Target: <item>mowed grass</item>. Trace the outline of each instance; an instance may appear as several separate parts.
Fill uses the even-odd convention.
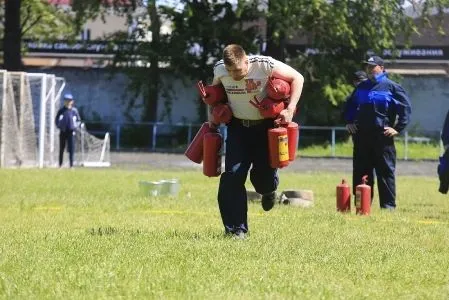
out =
[[[117,298],[156,299],[447,299],[449,295],[449,204],[447,196],[439,194],[437,178],[398,177],[398,210],[393,213],[381,212],[375,197],[371,217],[362,217],[351,214],[343,215],[335,211],[335,187],[343,177],[351,178],[348,174],[328,173],[299,174],[282,169],[280,190],[290,188],[312,189],[315,196],[315,207],[307,209],[280,205],[265,213],[258,203],[249,203],[250,237],[242,241],[224,237],[216,200],[217,178],[206,178],[198,171],[135,171],[114,169],[104,170],[75,169],[71,170],[0,170],[0,299],[112,299]],[[178,197],[145,197],[139,194],[138,180],[178,178],[183,186]]]
[[[437,160],[440,155],[441,151],[440,145],[436,143],[423,144],[417,143],[409,143],[406,149],[404,141],[396,140],[395,143],[398,159],[420,160],[424,159],[429,160]],[[300,156],[317,157],[331,157],[333,153],[330,143],[326,143],[319,145],[313,145],[305,147],[300,146],[298,153]],[[346,142],[335,143],[334,156],[339,157],[352,157],[353,153],[353,144],[351,139]]]

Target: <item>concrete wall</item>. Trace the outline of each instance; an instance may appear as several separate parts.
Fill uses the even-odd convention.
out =
[[[76,99],[76,105],[83,113],[85,119],[92,120],[96,114],[105,122],[116,122],[123,123],[127,121],[125,114],[126,103],[129,96],[126,95],[128,81],[125,75],[120,74],[109,80],[107,71],[103,69],[93,69],[85,70],[73,68],[56,68],[43,70],[28,70],[28,72],[42,72],[51,73],[66,79],[66,84],[65,92],[71,92]],[[410,96],[412,105],[412,121],[408,129],[422,131],[435,131],[440,130],[449,107],[449,78],[441,76],[405,76],[402,81],[402,85]],[[197,114],[197,92],[192,81],[186,85],[179,79],[164,75],[164,82],[173,84],[173,90],[166,96],[172,100],[171,122],[175,123],[180,122],[191,122],[198,123]],[[158,119],[165,122],[169,122],[167,115],[168,111],[164,105],[164,96],[160,94],[158,112]],[[139,120],[139,113],[141,106],[141,99],[138,99],[130,114],[135,120]]]
[[[411,99],[412,109],[412,117],[410,126],[407,128],[410,130],[416,129],[417,130],[433,131],[442,129],[444,119],[449,108],[449,78],[442,76],[404,76],[401,84],[409,95]]]
[[[128,101],[132,96],[126,93],[129,82],[127,78],[124,74],[115,75],[113,78],[109,78],[110,74],[105,69],[92,69],[86,70],[70,68],[41,69],[30,69],[26,72],[48,73],[53,74],[59,77],[64,77],[66,81],[66,87],[63,93],[68,92],[72,93],[76,100],[75,104],[83,115],[82,117],[88,120],[94,120],[95,116],[99,116],[103,122],[116,122],[123,123],[129,121],[125,113]],[[172,101],[171,105],[172,107],[171,120],[173,123],[180,122],[197,122],[197,109],[196,104],[198,95],[193,83],[184,84],[181,80],[166,75],[162,77],[166,83],[170,83],[173,87],[173,91],[169,91],[167,97]],[[164,94],[159,96],[158,117],[159,121],[169,122],[167,115],[167,109],[164,104],[165,103]],[[138,122],[140,119],[140,113],[142,102],[140,96],[130,112],[130,116]]]

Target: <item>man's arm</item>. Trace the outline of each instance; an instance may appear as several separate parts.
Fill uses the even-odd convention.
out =
[[[78,121],[81,121],[81,119],[78,109],[75,107],[72,108],[72,109],[74,112],[76,116]]]
[[[291,87],[290,100],[288,107],[280,113],[282,123],[287,123],[292,121],[293,116],[301,95],[303,87],[304,79],[303,75],[291,67],[281,62],[277,62],[275,66],[272,71],[272,76],[276,78],[282,79],[290,83]]]
[[[346,124],[346,127],[349,133],[354,134],[355,134],[357,130],[357,126],[355,124],[355,117],[357,109],[356,92],[357,88],[355,88],[351,95],[347,97],[343,113],[343,117]]]
[[[410,120],[411,109],[411,105],[409,99],[409,98],[404,90],[400,85],[396,84],[395,83],[393,94],[393,96],[397,109],[398,120],[396,125],[394,127],[395,130],[399,133],[407,126]]]
[[[76,107],[73,107],[72,110],[75,116],[76,120],[74,120],[74,122],[75,128],[79,128],[81,125],[81,118],[78,111]]]
[[[442,141],[445,148],[446,149],[448,148],[449,144],[449,111],[448,111],[445,119],[441,136]]]
[[[57,113],[54,121],[57,128],[59,128],[59,119],[62,113],[62,109],[59,109]]]

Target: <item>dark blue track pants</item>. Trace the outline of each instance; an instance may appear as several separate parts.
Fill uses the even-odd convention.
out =
[[[394,138],[384,136],[382,130],[374,130],[372,131],[359,131],[353,137],[354,146],[353,151],[353,192],[355,195],[355,189],[358,184],[362,183],[362,177],[368,174],[368,184],[371,186],[372,198],[374,194],[374,170],[377,177],[380,207],[383,208],[396,208],[395,174],[396,158],[396,151],[394,143]]]
[[[60,141],[59,148],[59,166],[62,166],[63,160],[63,156],[66,145],[67,145],[67,152],[69,153],[69,157],[70,167],[74,166],[73,165],[74,157],[74,133],[73,129],[68,131],[61,131],[59,137],[59,143]]]
[[[227,125],[226,153],[225,158],[225,172],[221,174],[218,195],[218,199],[219,207],[224,227],[226,232],[232,232],[239,230],[248,231],[247,212],[248,208],[245,184],[250,167],[252,166],[250,173],[250,179],[256,191],[261,194],[266,194],[274,191],[278,188],[279,179],[277,169],[271,168],[269,163],[268,142],[268,130],[273,127],[273,120],[268,119],[259,124],[249,127],[243,126],[238,119],[234,119]]]

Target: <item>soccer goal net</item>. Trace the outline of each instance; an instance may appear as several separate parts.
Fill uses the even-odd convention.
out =
[[[0,71],[0,167],[54,167],[58,165],[59,145],[59,132],[54,122],[57,112],[61,105],[61,94],[65,86],[65,79],[51,74]],[[110,166],[109,155],[109,133],[103,140],[90,134],[83,126],[77,133],[76,138],[77,152],[75,157],[77,165],[86,166],[90,163],[99,166]]]
[[[75,156],[77,159],[76,164],[87,167],[110,167],[110,137],[108,132],[105,133],[104,138],[98,137],[94,135],[89,133],[84,123],[82,123],[79,129],[76,133],[75,146]]]

